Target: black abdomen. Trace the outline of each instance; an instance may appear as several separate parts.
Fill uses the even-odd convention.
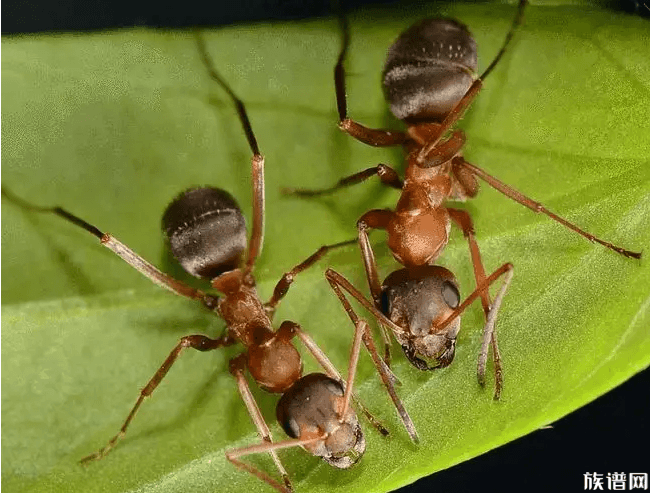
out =
[[[412,26],[401,34],[389,49],[383,73],[383,85],[386,98],[390,104],[391,111],[400,120],[414,121],[421,120],[440,122],[460,100],[473,82],[477,64],[477,50],[476,43],[465,25],[451,19],[425,19]]]
[[[213,278],[223,272],[239,267],[242,254],[246,248],[247,238],[245,220],[234,198],[227,192],[220,189],[206,187],[189,189],[179,195],[168,207],[163,216],[162,225],[168,239],[172,254],[187,272],[197,277]]]

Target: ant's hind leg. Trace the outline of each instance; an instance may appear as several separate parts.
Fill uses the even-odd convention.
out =
[[[350,31],[347,19],[341,11],[339,17],[342,38],[341,43],[341,47],[334,70],[334,77],[338,116],[339,116],[339,128],[349,135],[363,143],[374,146],[394,146],[403,144],[407,137],[404,132],[384,129],[374,129],[368,128],[347,117],[347,103],[345,77],[346,77],[344,64],[350,42]]]
[[[513,188],[487,173],[480,168],[466,161],[461,157],[456,157],[453,161],[453,165],[465,168],[465,169],[483,180],[495,189],[514,201],[524,206],[537,213],[542,213],[592,242],[595,242],[625,257],[640,259],[642,254],[628,250],[601,239],[592,234],[585,231],[563,218],[550,211],[542,204],[531,199]]]
[[[104,233],[96,227],[75,215],[60,207],[45,207],[37,206],[15,195],[7,189],[2,187],[2,196],[22,209],[40,213],[49,213],[54,214],[92,234],[100,240],[101,244],[112,251],[127,263],[156,284],[179,295],[198,300],[212,310],[216,304],[216,298],[175,279],[159,270],[109,233]]]
[[[106,446],[94,453],[81,459],[82,464],[101,459],[107,455],[114,447],[119,440],[125,436],[127,429],[145,398],[150,396],[160,383],[175,362],[182,351],[186,348],[192,348],[201,351],[208,351],[231,345],[237,341],[227,334],[217,339],[211,339],[202,335],[192,335],[183,337],[170,354],[158,370],[142,390],[138,399],[119,431],[114,437],[110,439]]]

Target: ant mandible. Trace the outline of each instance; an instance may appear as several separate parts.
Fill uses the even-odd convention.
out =
[[[264,188],[264,158],[261,154],[244,105],[214,68],[202,37],[196,33],[199,52],[211,78],[219,84],[234,103],[252,153],[253,225],[245,261],[241,262],[247,245],[245,220],[235,199],[225,190],[210,187],[192,188],[180,194],[166,209],[162,223],[172,254],[189,274],[210,281],[213,288],[224,295],[219,297],[195,288],[162,272],[113,236],[60,207],[42,207],[31,204],[2,187],[2,196],[25,210],[57,215],[96,236],[102,244],[156,284],[177,294],[198,301],[226,322],[226,333],[215,339],[202,335],[191,335],[183,337],[143,389],[119,431],[103,448],[81,460],[84,464],[105,457],[123,437],[144,400],[157,388],[184,349],[191,348],[201,351],[210,351],[240,342],[246,350],[229,361],[229,369],[236,381],[241,396],[262,440],[260,444],[226,451],[226,458],[236,466],[252,474],[282,493],[294,490],[289,477],[276,452],[280,449],[299,446],[337,468],[349,468],[359,460],[365,451],[365,438],[350,402],[353,398],[371,422],[384,435],[389,433],[357,400],[352,390],[362,341],[369,337],[368,325],[360,319],[356,325],[346,382],[312,338],[296,322],[284,321],[276,331],[271,322],[276,306],[286,294],[296,275],[313,265],[332,249],[353,243],[357,240],[324,246],[284,275],[277,284],[270,300],[263,304],[257,295],[253,270],[263,243],[265,205]],[[281,394],[276,410],[277,419],[290,439],[275,443],[245,377],[246,370],[265,391]],[[373,360],[407,428],[412,428],[412,436],[417,439],[413,425],[393,389],[395,378],[375,351]],[[283,481],[282,485],[267,474],[238,458],[255,453],[270,453]],[[301,356],[291,341],[299,338],[327,374],[313,373],[303,376]]]
[[[624,249],[586,232],[467,161],[461,156],[466,134],[461,130],[452,130],[479,92],[485,79],[499,62],[522,19],[527,0],[520,0],[515,18],[501,48],[487,69],[476,80],[477,60],[476,44],[466,26],[452,19],[426,19],[416,23],[401,34],[389,49],[383,72],[383,88],[392,113],[407,125],[406,131],[367,128],[347,116],[344,63],[350,40],[349,29],[345,17],[341,16],[343,36],[342,45],[334,72],[339,128],[362,143],[379,147],[402,145],[406,154],[405,180],[401,180],[396,171],[383,163],[344,178],[329,188],[314,190],[286,188],[285,193],[306,197],[328,194],[377,176],[383,184],[402,191],[394,210],[374,209],[363,214],[357,223],[359,244],[374,305],[372,312],[379,319],[388,363],[390,358],[389,341],[384,326],[391,328],[410,362],[419,369],[427,370],[448,366],[453,360],[457,327],[447,322],[444,314],[457,307],[459,299],[450,287],[455,281],[450,273],[432,268],[447,244],[452,223],[459,227],[468,241],[476,283],[486,320],[490,319],[491,304],[486,274],[475,238],[472,219],[466,211],[446,206],[448,200],[464,200],[477,196],[480,178],[501,193],[536,212],[544,214],[579,234],[626,257],[640,258],[642,254]],[[388,236],[387,242],[394,258],[405,267],[391,275],[380,285],[374,253],[368,238],[368,229],[384,229]],[[493,348],[495,377],[495,399],[499,399],[502,383],[500,357],[492,322],[485,325],[477,372],[479,383],[484,384],[488,343]],[[342,287],[370,309],[360,293],[338,273],[327,271],[330,284]],[[417,355],[435,359],[435,364],[429,365]],[[505,264],[494,273],[512,271]],[[418,289],[430,290],[428,298]],[[507,287],[511,273],[503,283]]]

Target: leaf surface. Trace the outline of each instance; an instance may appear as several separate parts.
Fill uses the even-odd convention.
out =
[[[151,399],[144,404],[125,439],[107,459],[83,468],[76,461],[103,445],[118,429],[139,393],[182,334],[221,334],[223,323],[196,305],[156,288],[85,233],[55,217],[27,213],[2,200],[2,485],[8,491],[160,492],[183,491],[270,491],[266,485],[228,464],[223,451],[258,442],[227,365],[238,349],[183,355]],[[445,370],[421,374],[396,353],[394,371],[404,383],[399,390],[422,436],[420,446],[411,445],[365,355],[361,357],[358,391],[363,400],[393,432],[386,440],[366,425],[367,454],[353,470],[338,471],[297,449],[281,453],[298,491],[387,491],[482,453],[554,421],[611,389],[650,364],[648,323],[649,275],[648,262],[623,259],[484,187],[478,198],[463,206],[472,214],[488,272],[509,260],[517,269],[498,322],[505,376],[502,401],[492,402],[492,388],[480,389],[474,372],[483,322],[478,304],[465,313],[454,363]],[[116,237],[173,275],[183,275],[166,255],[159,224],[163,209],[177,193],[189,186],[211,184],[232,192],[250,221],[250,153],[229,99],[207,78],[189,33],[128,30],[89,35],[29,36],[2,39],[3,185],[39,205],[60,205]],[[647,118],[650,73],[647,58],[647,22],[583,6],[530,7],[514,42],[461,125],[468,135],[465,158],[589,231],[632,250],[646,250],[650,237],[650,125]],[[400,169],[400,151],[366,148],[337,131],[331,72],[340,40],[334,20],[259,25],[223,29],[206,34],[215,64],[246,105],[266,162],[267,223],[264,250],[255,269],[261,295],[266,300],[280,276],[323,244],[355,238],[355,220],[368,209],[394,206],[398,194],[373,181],[322,200],[298,200],[280,195],[281,186],[324,187],[356,171],[384,161]],[[510,5],[456,5],[439,12],[368,10],[351,17],[353,40],[347,65],[350,116],[371,127],[398,126],[388,115],[378,83],[388,43],[410,23],[426,15],[448,14],[467,23],[477,40],[482,68],[495,54],[515,12]],[[363,269],[355,246],[337,251],[298,279],[275,317],[301,322],[341,370],[346,369],[352,328],[322,275],[330,265],[365,290]],[[455,232],[440,262],[457,274],[464,295],[475,285],[462,234]],[[383,276],[396,268],[381,233],[372,234]],[[254,390],[268,423],[273,422],[276,397]],[[250,457],[251,462],[273,472],[268,457]],[[306,356],[307,371],[317,369]],[[284,435],[274,423],[275,438]]]

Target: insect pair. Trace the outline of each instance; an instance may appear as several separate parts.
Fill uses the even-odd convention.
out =
[[[255,230],[255,228],[252,229]],[[256,234],[252,235],[255,236],[255,235]]]

